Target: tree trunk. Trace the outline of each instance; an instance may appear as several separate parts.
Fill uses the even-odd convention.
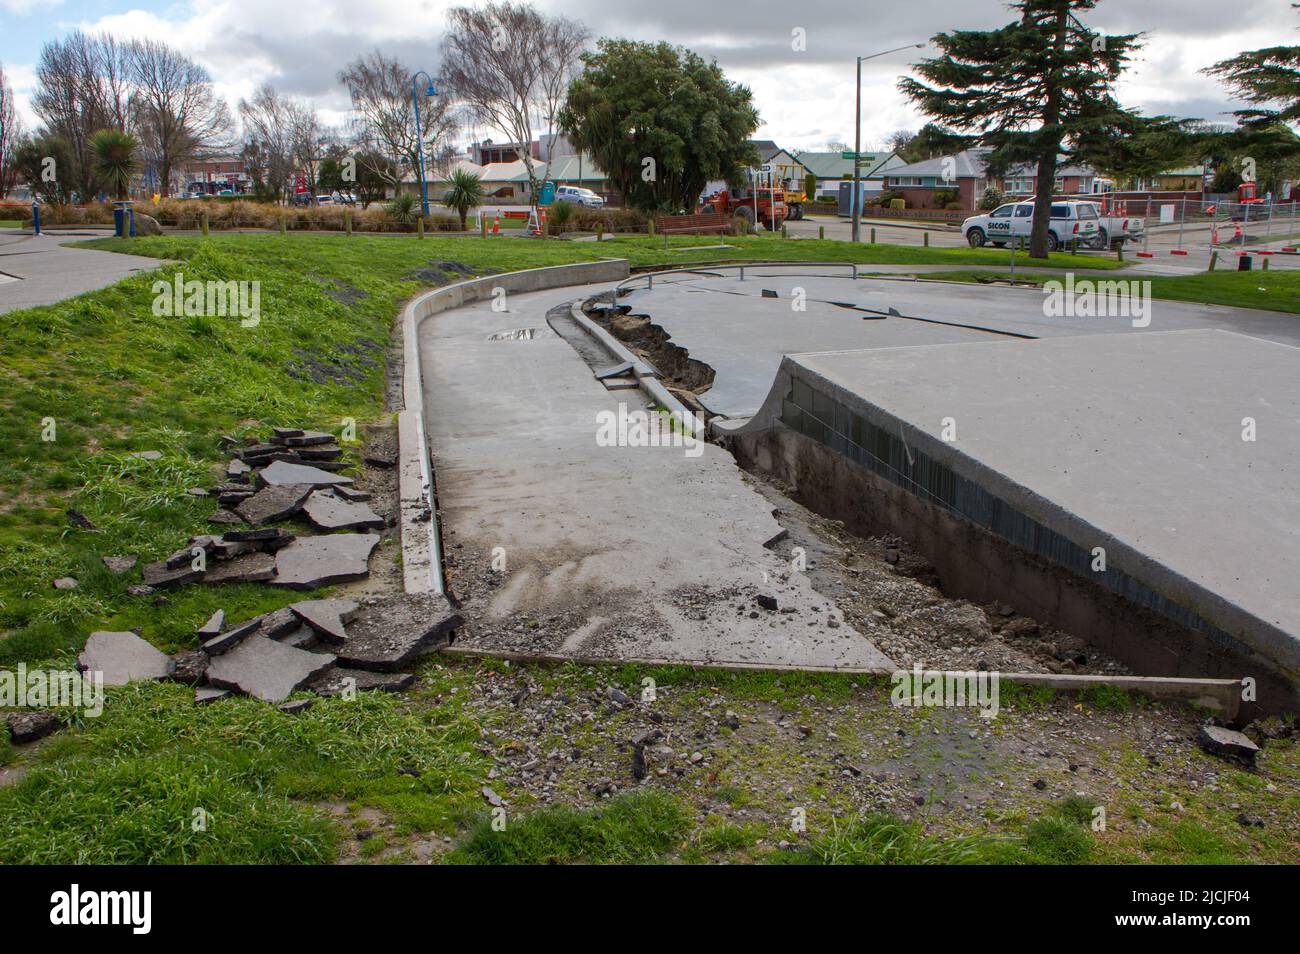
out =
[[[1044,110],[1041,147],[1037,163],[1036,192],[1029,253],[1030,258],[1046,258],[1052,196],[1058,154],[1061,146],[1060,121],[1059,70],[1065,56],[1068,37],[1069,7],[1067,0],[1060,0],[1054,26],[1052,68],[1047,80],[1047,96]]]
[[[1048,254],[1047,242],[1050,223],[1050,216],[1057,158],[1057,147],[1054,139],[1038,158],[1035,201],[1031,233],[1029,254],[1031,258],[1047,258]]]

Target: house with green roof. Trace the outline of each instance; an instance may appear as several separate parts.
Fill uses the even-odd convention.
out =
[[[817,197],[835,201],[839,199],[840,182],[853,180],[853,159],[844,159],[841,152],[808,152],[796,152],[795,157],[817,180]],[[894,151],[862,153],[859,168],[859,174],[865,194],[878,193],[884,189],[884,173],[893,168],[904,165],[903,161]]]

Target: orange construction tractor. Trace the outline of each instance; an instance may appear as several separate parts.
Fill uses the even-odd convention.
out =
[[[705,197],[699,212],[704,213],[722,213],[730,216],[744,218],[751,227],[757,221],[770,231],[779,231],[787,216],[784,190],[780,188],[757,187],[741,187],[733,189],[723,189]]]

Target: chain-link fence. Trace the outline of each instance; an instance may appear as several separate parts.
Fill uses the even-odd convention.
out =
[[[1273,201],[1271,197],[1255,200],[1241,200],[1236,194],[1220,195],[1185,193],[1156,193],[1117,192],[1098,195],[1105,214],[1143,219],[1142,240],[1144,251],[1152,246],[1171,249],[1204,248],[1246,249],[1281,242],[1300,242],[1300,200]]]

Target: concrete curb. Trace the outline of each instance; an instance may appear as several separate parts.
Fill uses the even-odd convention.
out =
[[[998,673],[999,680],[1025,685],[1037,685],[1064,692],[1075,692],[1103,686],[1142,693],[1155,700],[1180,701],[1210,709],[1234,720],[1240,709],[1242,682],[1230,679],[1079,674],[1023,673]],[[836,673],[848,675],[891,676],[895,672],[911,672],[906,669],[891,670],[880,668],[781,665],[720,660],[698,662],[676,659],[631,657],[612,660],[607,658],[507,651],[484,650],[453,645],[440,648],[440,653],[471,659],[493,659],[530,663],[569,663],[588,666],[626,665],[661,666],[688,666],[699,669],[717,669],[727,671],[754,671]]]
[[[571,315],[584,331],[615,357],[617,361],[633,363],[632,371],[642,389],[661,406],[677,416],[683,422],[696,420],[697,416],[682,404],[658,379],[658,371],[631,351],[602,327],[586,316],[578,304],[571,305]],[[702,440],[704,436],[702,430],[695,435]]]
[[[400,526],[404,589],[408,593],[445,592],[434,482],[425,424],[424,401],[418,334],[423,321],[441,312],[492,297],[497,289],[522,293],[566,286],[620,281],[630,274],[628,261],[621,259],[608,259],[600,261],[537,268],[473,279],[425,292],[412,299],[402,312],[403,352],[403,409],[398,413]]]

